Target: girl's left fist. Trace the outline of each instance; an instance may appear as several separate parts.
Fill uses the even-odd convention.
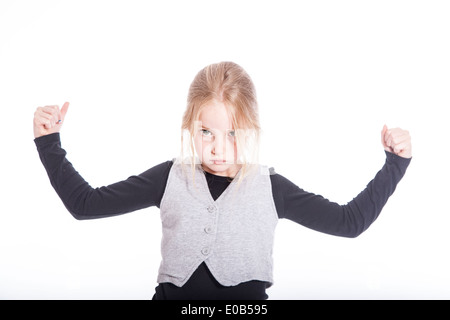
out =
[[[409,132],[400,128],[388,129],[385,124],[381,133],[381,139],[384,149],[389,152],[393,153],[401,157],[406,158],[411,158],[412,156],[411,138]]]

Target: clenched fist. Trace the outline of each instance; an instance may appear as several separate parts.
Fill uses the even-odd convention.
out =
[[[65,116],[67,112],[69,106],[69,102],[65,102],[61,109],[56,105],[46,106],[42,107],[38,107],[34,114],[34,119],[33,123],[34,127],[34,134],[35,138],[54,133],[59,132],[64,121]]]
[[[400,128],[388,129],[385,124],[381,133],[381,138],[384,149],[389,152],[393,153],[401,157],[406,158],[411,158],[412,156],[411,138],[409,132]]]

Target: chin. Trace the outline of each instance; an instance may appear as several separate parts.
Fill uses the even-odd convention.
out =
[[[227,172],[232,168],[232,165],[228,164],[217,164],[211,163],[213,164],[208,163],[203,165],[208,169],[206,170],[211,172],[210,173],[214,174],[218,174],[222,173]]]
[[[231,167],[231,165],[219,164],[208,164],[207,167],[210,168],[210,169],[218,172],[225,171],[229,170]]]

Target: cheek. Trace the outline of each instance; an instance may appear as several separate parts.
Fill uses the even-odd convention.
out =
[[[237,146],[235,142],[231,141],[230,140],[227,144],[226,148],[227,154],[227,158],[230,159],[236,159],[237,155]]]
[[[194,140],[195,150],[196,148],[197,153],[202,155],[208,152],[210,152],[210,144],[207,140],[202,138],[201,136],[197,136]]]

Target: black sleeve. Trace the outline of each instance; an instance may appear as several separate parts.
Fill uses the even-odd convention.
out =
[[[66,152],[61,146],[59,133],[49,134],[35,139],[35,143],[41,160],[48,174],[51,184],[67,209],[77,219],[92,219],[113,216],[152,206],[159,206],[166,184],[172,161],[168,161],[160,164],[136,176],[131,176],[126,180],[98,188],[92,188],[74,168],[66,157]]]
[[[375,177],[358,196],[344,206],[330,201],[319,195],[307,192],[300,188],[284,177],[278,174],[271,175],[273,195],[279,218],[285,218],[293,221],[311,229],[333,235],[345,237],[356,237],[366,230],[377,218],[388,199],[395,190],[396,186],[403,176],[411,160],[403,158],[391,153],[386,152],[386,161],[381,170],[377,173]]]

